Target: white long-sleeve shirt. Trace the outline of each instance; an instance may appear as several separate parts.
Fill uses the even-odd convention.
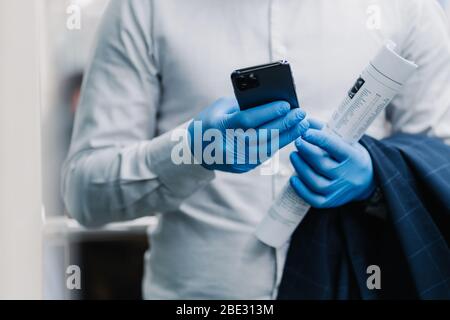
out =
[[[240,175],[208,171],[198,165],[175,165],[171,160],[171,150],[177,142],[171,140],[171,132],[220,97],[233,95],[229,74],[235,69],[282,59],[290,60],[301,104],[311,117],[326,121],[365,66],[387,39],[391,39],[398,44],[400,53],[420,66],[418,71],[387,110],[385,116],[377,119],[368,133],[380,139],[395,132],[426,133],[450,139],[450,45],[444,13],[434,0],[210,0],[112,0],[101,27],[97,44],[83,87],[70,152],[63,171],[63,195],[68,211],[81,222],[88,225],[127,220],[161,212],[159,231],[151,236],[151,249],[146,256],[144,291],[146,298],[228,298],[269,299],[275,297],[287,248],[277,251],[258,242],[253,233],[270,206],[274,197],[293,173],[288,158],[291,147],[280,152],[281,168],[274,176],[262,176],[259,170]]]

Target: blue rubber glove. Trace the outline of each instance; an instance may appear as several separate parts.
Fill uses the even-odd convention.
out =
[[[234,173],[244,173],[254,169],[267,160],[279,150],[299,138],[310,127],[305,119],[305,112],[300,109],[291,110],[289,104],[283,101],[271,103],[247,110],[241,112],[235,98],[223,98],[209,106],[192,121],[188,128],[191,151],[197,161],[204,167],[208,169]],[[219,160],[212,163],[203,158],[199,159],[199,154],[203,155],[211,147],[213,142],[217,150],[213,153]],[[219,133],[221,142],[219,144],[215,138]],[[208,132],[215,137],[208,136]]]
[[[371,157],[367,150],[359,143],[351,145],[334,134],[321,129],[322,125],[316,121],[310,119],[311,127],[296,143],[298,151],[291,154],[291,161],[298,175],[291,178],[291,185],[299,196],[312,206],[316,208],[335,208],[351,202],[365,200],[371,196],[375,189],[375,181]]]

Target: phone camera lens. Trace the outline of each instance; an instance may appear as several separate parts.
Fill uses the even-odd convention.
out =
[[[236,82],[237,86],[240,91],[244,91],[249,90],[255,88],[259,86],[259,82],[257,76],[253,73],[246,75],[242,75],[238,77]]]

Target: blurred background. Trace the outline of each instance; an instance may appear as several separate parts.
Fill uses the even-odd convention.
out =
[[[0,299],[140,299],[144,251],[149,247],[147,234],[156,226],[156,218],[145,218],[130,223],[109,225],[97,230],[83,228],[67,214],[60,196],[60,171],[69,147],[75,113],[84,71],[90,55],[97,28],[108,0],[0,0],[0,94],[2,102],[0,112],[0,148],[5,151],[0,158],[0,258]],[[81,272],[81,288],[68,286],[67,281],[71,277],[72,266],[77,266]]]
[[[60,172],[70,144],[73,122],[76,111],[83,75],[95,38],[96,30],[108,0],[43,0],[40,38],[42,43],[41,80],[42,103],[41,108],[42,132],[42,189],[44,225],[43,229],[44,239],[43,251],[44,299],[140,299],[143,261],[144,253],[148,247],[147,229],[156,224],[155,218],[145,218],[130,223],[109,225],[99,230],[87,230],[83,228],[67,214],[60,196]],[[81,290],[68,290],[66,284],[66,269],[72,265],[79,266],[83,273],[82,277]]]
[[[99,230],[85,230],[68,215],[61,200],[59,180],[61,167],[68,150],[84,70],[88,61],[98,24],[109,0],[0,0],[0,131],[0,146],[2,153],[0,160],[0,255],[0,298],[91,299],[140,299],[143,258],[144,253],[149,246],[147,234],[157,227],[157,218],[145,218],[130,223],[109,225]],[[68,267],[79,266],[83,273],[81,279],[81,289],[67,289]],[[442,5],[450,17],[450,0],[439,0]]]

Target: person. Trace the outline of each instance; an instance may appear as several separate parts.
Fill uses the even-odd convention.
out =
[[[270,128],[294,130],[288,140],[303,136],[309,125],[301,111],[289,111],[284,103],[258,107],[243,123],[234,99],[225,98],[233,95],[229,78],[232,71],[239,68],[284,59],[291,63],[301,105],[311,118],[326,122],[357,76],[388,38],[396,42],[400,53],[421,67],[387,110],[384,117],[379,117],[367,132],[378,140],[395,132],[424,133],[450,140],[450,93],[447,87],[450,82],[450,57],[447,30],[442,10],[435,1],[421,0],[304,1],[256,0],[248,1],[112,0],[102,23],[96,48],[84,82],[70,152],[63,170],[62,192],[68,211],[83,224],[93,226],[160,213],[160,224],[157,232],[150,235],[151,250],[145,255],[144,297],[150,299],[271,299],[276,297],[284,266],[287,248],[272,249],[259,242],[254,235],[255,228],[267,212],[273,200],[294,173],[288,157],[295,148],[292,143],[279,152],[280,167],[269,177],[250,166],[235,167],[231,166],[175,165],[171,160],[171,153],[177,142],[170,138],[175,130],[185,130],[185,141],[190,141],[193,118],[222,132],[227,128],[264,128],[264,123],[271,122]],[[370,169],[365,156],[354,156],[354,163],[372,184]],[[238,121],[228,121],[231,114]],[[279,108],[277,112],[267,115],[274,108]]]

